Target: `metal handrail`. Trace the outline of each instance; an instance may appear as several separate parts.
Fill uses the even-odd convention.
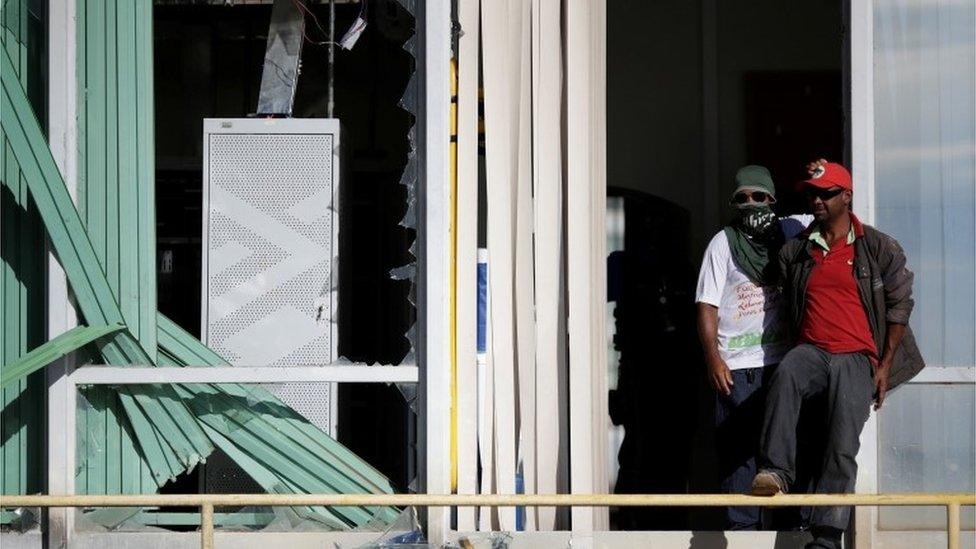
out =
[[[182,495],[164,494],[140,495],[0,495],[0,507],[130,507],[149,506],[158,507],[195,506],[201,508],[201,548],[212,549],[214,530],[213,516],[215,507],[226,506],[338,506],[505,507],[519,506],[538,507],[674,506],[691,507],[740,506],[786,507],[791,506],[944,506],[947,510],[948,549],[960,549],[960,506],[976,506],[976,493],[903,493],[899,494],[784,494],[768,497],[733,494],[566,494],[544,495],[521,494],[513,495],[359,494],[192,494]]]

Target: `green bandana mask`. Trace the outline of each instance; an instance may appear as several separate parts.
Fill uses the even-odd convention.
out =
[[[774,285],[778,278],[776,262],[770,259],[776,257],[784,240],[776,215],[768,205],[741,207],[737,219],[724,229],[727,236],[733,259],[737,265],[749,279],[760,286]]]

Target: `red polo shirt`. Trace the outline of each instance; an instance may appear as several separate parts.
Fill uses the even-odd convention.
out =
[[[800,332],[800,340],[834,354],[861,352],[867,354],[874,361],[878,360],[878,354],[856,283],[854,269],[855,240],[864,234],[862,224],[851,214],[852,226],[848,239],[841,239],[828,249],[817,227],[813,227],[808,236],[812,243],[811,250],[814,266],[808,280],[805,309]]]

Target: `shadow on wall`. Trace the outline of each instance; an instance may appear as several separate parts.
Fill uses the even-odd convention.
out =
[[[610,255],[608,267],[608,301],[616,301],[614,346],[620,355],[618,384],[608,397],[612,423],[624,426],[625,434],[618,456],[619,468],[615,493],[684,493],[688,491],[692,448],[698,413],[697,395],[702,369],[693,316],[694,267],[688,256],[690,247],[689,212],[672,202],[642,192],[610,187],[607,195],[624,197],[625,223],[624,249]],[[623,508],[611,510],[613,529],[630,530],[688,529],[687,508]]]

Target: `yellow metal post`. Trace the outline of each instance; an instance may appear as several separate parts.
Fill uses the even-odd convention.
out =
[[[214,505],[211,503],[203,503],[201,506],[201,545],[202,549],[213,549],[214,523]]]
[[[948,524],[947,528],[948,542],[948,549],[960,549],[961,545],[960,520],[960,503],[956,502],[952,502],[947,505],[947,518]]]
[[[458,409],[457,370],[458,366],[457,347],[457,214],[458,171],[457,158],[458,134],[458,82],[457,59],[451,58],[451,69],[450,143],[449,148],[450,159],[451,209],[450,229],[451,237],[450,292],[450,308],[451,312],[450,329],[451,368],[450,375],[450,486],[452,494],[457,491],[458,479]]]

